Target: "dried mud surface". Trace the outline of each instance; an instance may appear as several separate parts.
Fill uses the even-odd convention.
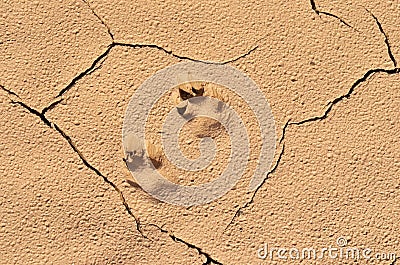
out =
[[[379,253],[400,253],[400,144],[398,140],[400,129],[400,26],[400,3],[393,1],[277,1],[138,1],[4,1],[0,4],[0,137],[0,264],[285,264],[354,264],[353,260],[332,259],[283,261],[257,258],[257,250],[265,243],[277,247],[320,248],[336,244],[337,237],[345,237],[350,247],[370,248]],[[157,71],[182,61],[228,64],[241,70],[254,80],[268,100],[276,122],[277,148],[274,164],[262,185],[254,192],[247,192],[251,174],[246,174],[233,189],[220,199],[206,205],[184,208],[160,202],[141,190],[125,165],[121,142],[121,129],[127,104],[137,88]],[[201,178],[190,177],[174,180],[186,185],[207,182],[214,174],[203,174]],[[224,166],[226,155],[222,152],[212,167]],[[375,260],[374,264],[396,264],[396,260]],[[196,154],[189,146],[183,146],[184,152]],[[368,260],[358,260],[356,264],[369,264]],[[229,147],[222,133],[220,142]],[[249,124],[250,134],[258,137]],[[180,139],[184,145],[190,136]]]

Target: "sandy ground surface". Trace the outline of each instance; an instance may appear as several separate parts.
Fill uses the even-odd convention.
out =
[[[259,249],[266,244],[271,248],[316,248],[337,247],[337,239],[345,240],[348,247],[372,250],[373,264],[396,264],[396,260],[379,260],[375,254],[400,253],[400,145],[399,141],[400,73],[397,63],[400,59],[400,3],[396,1],[277,1],[117,1],[102,0],[84,1],[4,1],[0,2],[0,137],[0,264],[351,264],[371,264],[367,259],[356,260],[339,258],[282,260],[278,257],[261,259],[257,255]],[[158,201],[139,188],[123,161],[124,154],[121,147],[121,130],[127,104],[137,88],[156,71],[179,62],[198,60],[226,63],[241,70],[254,80],[268,100],[276,122],[277,148],[274,164],[263,185],[253,193],[247,189],[252,174],[246,174],[233,189],[220,199],[206,205],[183,208]],[[199,178],[172,179],[187,185],[208,181],[213,174],[204,174]],[[224,166],[223,152],[214,166]],[[189,154],[194,151],[184,145],[183,150]]]

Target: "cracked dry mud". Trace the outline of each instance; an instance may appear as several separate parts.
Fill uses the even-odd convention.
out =
[[[400,70],[397,65],[400,55],[400,4],[395,1],[334,1],[298,1],[290,4],[283,1],[215,1],[161,2],[96,0],[61,2],[25,1],[3,1],[0,5],[0,69],[1,143],[0,155],[1,189],[0,264],[281,264],[280,260],[260,260],[256,252],[264,242],[277,247],[323,247],[335,244],[337,237],[345,236],[350,246],[367,247],[383,253],[399,252],[400,187],[399,118],[400,96]],[[268,100],[276,120],[277,148],[274,164],[262,185],[253,193],[247,191],[250,176],[246,176],[223,197],[207,205],[183,208],[159,202],[136,186],[124,163],[120,139],[124,113],[128,102],[137,87],[158,70],[182,61],[188,60],[206,63],[229,64],[243,71],[255,81]],[[338,264],[337,260],[326,259],[321,261],[302,260],[304,264]],[[395,264],[396,261],[384,260],[375,264]],[[350,260],[340,260],[341,264],[354,263]]]

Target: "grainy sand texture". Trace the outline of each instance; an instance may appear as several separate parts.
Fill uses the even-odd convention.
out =
[[[384,264],[400,264],[400,230],[400,67],[400,2],[385,0],[337,1],[315,0],[223,1],[123,0],[17,1],[1,0],[0,8],[0,264]],[[122,128],[129,101],[141,85],[158,71],[182,62],[192,62],[227,65],[236,68],[253,80],[267,100],[275,120],[276,150],[272,164],[261,186],[251,192],[248,188],[261,151],[261,136],[250,107],[235,94],[213,91],[224,88],[205,82],[205,93],[234,107],[245,122],[251,148],[248,165],[242,178],[223,196],[207,204],[184,207],[160,201],[142,189],[127,167],[122,144]],[[199,157],[200,137],[211,137],[218,147],[214,161],[199,173],[185,172],[174,167],[160,151],[163,116],[179,104],[179,87],[173,87],[155,104],[146,126],[147,142],[159,170],[168,180],[181,185],[194,186],[214,180],[227,166],[231,145],[227,131],[212,119],[202,117],[194,119],[182,128],[179,143],[183,154],[192,159]],[[191,85],[200,90],[202,84],[198,80],[180,87],[191,94]]]

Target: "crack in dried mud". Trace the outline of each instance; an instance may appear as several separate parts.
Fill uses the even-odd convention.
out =
[[[90,73],[92,73],[95,68],[100,61],[108,55],[111,50],[112,46],[108,46],[108,48],[92,62],[91,66],[86,69],[73,78],[68,85],[61,90],[56,97],[57,98],[61,97],[64,93],[71,89],[77,82],[86,76]]]
[[[10,99],[11,104],[20,106],[26,110],[30,113],[40,118],[42,122],[50,128],[58,132],[68,143],[73,150],[79,157],[84,165],[92,171],[99,176],[118,193],[123,204],[128,214],[134,219],[136,224],[136,228],[143,237],[148,238],[142,232],[140,223],[138,218],[134,215],[125,198],[121,190],[117,186],[117,185],[110,180],[104,175],[96,168],[92,165],[87,160],[82,153],[76,146],[72,140],[56,123],[52,122],[46,118],[44,113],[40,112],[21,101],[17,101]],[[10,95],[20,98],[16,93],[6,88],[0,84],[0,88],[5,91]]]
[[[332,101],[328,103],[328,106],[323,115],[310,118],[301,121],[295,122],[287,121],[283,128],[283,132],[281,138],[279,142],[282,143],[284,139],[287,128],[291,125],[301,125],[307,123],[326,119],[328,115],[332,110],[333,106],[345,99],[349,99],[351,95],[354,91],[357,86],[366,81],[370,77],[376,73],[385,73],[390,75],[400,73],[400,68],[397,68],[397,63],[393,54],[391,48],[388,37],[381,24],[377,17],[370,11],[366,9],[371,15],[374,19],[380,31],[385,37],[385,43],[387,47],[388,54],[390,58],[394,65],[394,69],[384,69],[380,68],[372,69],[368,70],[362,77],[355,81],[346,94],[340,96]],[[313,0],[310,1],[313,3]],[[315,8],[315,2],[314,5]]]
[[[9,89],[8,89],[2,85],[0,85],[0,89],[1,89],[7,93],[8,94],[16,97],[20,99],[20,98],[16,93]]]
[[[247,56],[257,49],[259,45],[256,45],[250,49],[246,52],[237,56],[227,60],[219,62],[209,61],[197,59],[186,56],[173,53],[172,51],[165,48],[156,44],[127,43],[115,41],[114,36],[112,33],[111,29],[108,25],[95,11],[90,5],[87,0],[82,0],[89,8],[91,11],[104,26],[107,30],[108,34],[112,41],[108,46],[106,50],[101,54],[92,62],[91,66],[86,69],[73,78],[69,84],[59,92],[56,98],[60,97],[70,89],[81,79],[93,71],[101,60],[106,58],[113,48],[119,46],[119,47],[142,48],[146,48],[155,49],[163,52],[171,56],[180,60],[187,60],[200,63],[209,64],[224,65],[230,63],[235,62]]]
[[[385,69],[381,68],[371,69],[366,72],[363,76],[355,81],[350,88],[347,93],[336,98],[333,101],[329,102],[327,108],[323,114],[319,116],[316,116],[299,121],[293,122],[289,119],[285,124],[282,130],[282,134],[279,143],[283,145],[282,150],[276,163],[272,170],[268,172],[266,177],[263,181],[257,188],[253,194],[250,200],[238,209],[226,227],[224,233],[234,221],[236,217],[237,217],[241,214],[243,209],[248,207],[254,200],[256,194],[266,181],[268,179],[269,175],[273,173],[279,165],[279,163],[284,152],[284,143],[283,143],[286,133],[287,128],[292,125],[300,126],[307,123],[311,122],[320,121],[326,119],[333,108],[337,104],[345,99],[349,99],[357,87],[362,83],[368,80],[368,78],[372,76],[377,73],[385,73],[391,75],[400,73],[400,68],[397,68],[397,64],[395,59],[392,53],[387,35],[384,31],[378,19],[370,12],[370,13],[374,18],[381,32],[385,37],[385,43],[386,43],[389,55],[395,67],[396,68],[391,69]],[[318,14],[323,12],[317,10],[314,0],[310,0],[312,9]]]
[[[54,102],[47,106],[42,109],[41,114],[44,115],[45,115],[46,112],[53,109],[60,103],[64,100],[62,99],[61,99],[54,101]]]
[[[193,244],[189,243],[182,239],[178,237],[166,230],[156,224],[150,224],[148,225],[156,227],[159,231],[163,233],[168,234],[169,237],[176,242],[184,244],[188,247],[192,249],[194,249],[199,252],[198,253],[206,258],[206,261],[201,265],[207,265],[212,264],[223,265],[223,264],[210,256],[211,255],[205,252],[199,247]]]
[[[117,42],[113,41],[102,54],[101,54],[92,62],[91,66],[86,69],[73,78],[68,85],[61,90],[56,97],[56,99],[60,97],[73,87],[77,82],[86,76],[94,71],[98,63],[105,59],[112,49],[117,46],[121,47],[138,48],[145,48],[156,49],[161,51],[175,58],[182,60],[186,60],[208,64],[224,65],[230,63],[235,62],[247,56],[258,48],[258,44],[249,50],[245,53],[238,56],[225,61],[219,62],[206,61],[192,58],[185,56],[174,54],[173,52],[166,49],[161,46],[154,44],[133,44],[129,43]]]
[[[208,64],[215,64],[222,65],[234,62],[245,57],[258,48],[258,45],[257,45],[245,53],[228,60],[220,62],[215,62],[200,60],[184,56],[178,55],[156,44],[133,44],[120,42],[116,42],[110,28],[101,17],[97,15],[86,0],[81,0],[89,7],[92,12],[105,27],[112,41],[105,51],[94,60],[91,65],[72,79],[68,85],[61,90],[55,98],[56,100],[47,106],[43,108],[40,112],[35,109],[30,107],[21,101],[10,100],[12,104],[19,105],[27,110],[32,114],[38,117],[49,127],[56,130],[68,143],[75,153],[77,153],[84,165],[98,175],[118,193],[125,208],[129,215],[134,218],[138,232],[144,237],[149,238],[142,232],[140,222],[133,213],[128,204],[121,190],[111,181],[96,168],[89,163],[67,134],[56,124],[48,120],[45,116],[46,112],[53,109],[64,100],[62,99],[57,99],[68,91],[81,79],[97,70],[106,59],[108,55],[114,47],[145,48],[156,49],[181,60],[188,60]],[[199,254],[207,258],[203,265],[212,264],[222,265],[223,264],[211,257],[211,255],[205,252],[199,247],[173,235],[166,230],[159,227],[161,233],[168,233],[169,237],[175,242],[184,244],[188,247],[197,250]],[[10,95],[20,98],[17,94],[1,86],[0,88],[7,92]]]
[[[40,118],[47,126],[51,128],[52,126],[51,122],[41,113],[33,108],[32,108],[26,104],[21,101],[17,101],[11,100],[11,104],[16,105],[18,105],[22,107],[28,111],[32,114]]]
[[[95,11],[91,6],[89,2],[86,0],[82,0],[88,7],[91,11],[94,16],[96,16],[96,17],[101,23],[104,27],[106,27],[108,33],[112,40],[114,40],[114,36],[111,30],[111,29],[106,23]]]
[[[372,14],[371,15],[374,19],[378,27],[378,28],[383,35],[384,37],[384,41],[387,47],[387,51],[390,58],[393,63],[395,68],[397,67],[397,62],[391,50],[391,48],[388,37],[382,26],[382,25],[378,19],[370,10],[366,9],[368,13]]]
[[[354,82],[347,93],[336,98],[333,101],[329,102],[328,106],[324,113],[320,116],[317,116],[295,122],[291,122],[290,119],[286,122],[282,130],[282,135],[279,143],[283,145],[281,152],[277,161],[273,168],[268,172],[265,178],[261,184],[257,188],[254,192],[250,200],[238,209],[233,217],[226,227],[224,231],[226,231],[236,218],[241,214],[243,209],[247,208],[250,204],[254,202],[255,195],[264,184],[269,177],[269,175],[275,172],[284,153],[284,141],[283,143],[285,137],[287,128],[292,125],[300,126],[307,123],[311,122],[320,121],[326,119],[328,115],[332,110],[334,106],[340,102],[345,99],[349,99],[352,94],[359,85],[364,82],[375,73],[385,73],[391,75],[400,73],[400,68],[386,69],[377,68],[369,70],[359,79]]]
[[[90,169],[94,172],[99,176],[103,178],[104,182],[108,184],[119,194],[120,198],[121,201],[125,208],[125,209],[130,216],[135,220],[137,232],[138,231],[143,237],[148,238],[143,233],[141,229],[141,226],[139,220],[133,213],[124,196],[122,192],[115,183],[114,183],[110,180],[97,169],[88,162],[80,151],[73,142],[71,138],[57,125],[57,124],[53,123],[52,124],[55,130],[61,134],[62,136],[68,143],[74,151],[76,153],[77,153],[80,158],[86,167]]]
[[[149,238],[143,234],[139,220],[133,213],[120,189],[97,169],[89,163],[67,134],[56,124],[48,120],[45,116],[46,112],[56,107],[64,99],[57,99],[68,91],[80,80],[98,69],[105,60],[114,47],[147,48],[159,50],[175,58],[182,60],[186,60],[208,64],[217,64],[221,65],[231,63],[247,56],[259,47],[257,45],[245,53],[231,59],[220,62],[215,62],[196,59],[174,53],[161,46],[154,44],[134,44],[119,42],[115,41],[111,29],[103,19],[96,13],[87,0],[82,0],[106,29],[112,41],[108,46],[106,50],[95,59],[90,66],[72,79],[58,94],[50,105],[45,107],[40,112],[21,101],[11,100],[11,104],[21,106],[32,114],[38,117],[49,127],[55,130],[67,141],[70,146],[79,157],[85,166],[99,176],[118,193],[123,204],[127,212],[135,221],[137,230],[144,238]],[[225,229],[226,230],[242,212],[246,208],[253,203],[257,193],[268,179],[270,175],[276,171],[284,154],[285,146],[284,140],[287,128],[292,125],[300,126],[307,123],[326,119],[334,106],[343,100],[348,99],[359,85],[376,73],[385,73],[390,75],[400,73],[400,68],[397,68],[397,62],[392,52],[388,37],[377,17],[368,10],[367,10],[373,17],[380,31],[385,37],[385,42],[389,56],[394,65],[394,69],[384,69],[380,68],[368,70],[362,77],[355,81],[346,94],[340,96],[329,102],[326,110],[322,115],[309,118],[301,121],[293,122],[289,120],[284,124],[282,135],[279,143],[283,145],[278,158],[273,168],[269,171],[261,184],[257,187],[249,201],[238,209]],[[173,241],[184,244],[188,247],[197,250],[200,255],[204,256],[207,260],[202,264],[222,264],[200,248],[177,237],[168,231],[154,224],[149,224],[158,228],[160,232],[168,234]],[[310,0],[312,10],[318,15],[325,15],[335,18],[348,27],[353,28],[351,25],[338,16],[318,9],[314,0]],[[17,98],[21,99],[16,93],[0,85],[0,88],[8,94]],[[393,265],[396,263],[397,259],[390,264]]]
[[[257,193],[268,179],[269,179],[269,176],[275,172],[279,165],[284,153],[285,148],[285,144],[283,144],[282,147],[281,151],[278,158],[275,163],[272,169],[268,172],[263,180],[260,184],[255,190],[252,195],[252,196],[249,201],[248,200],[245,204],[238,208],[238,210],[237,210],[224,230],[224,232],[229,228],[232,223],[233,225],[234,220],[242,213],[242,210],[246,208],[252,204]]]
[[[223,265],[223,264],[215,259],[211,258],[211,257],[208,253],[204,252],[201,248],[187,242],[177,237],[172,234],[169,234],[170,238],[179,243],[182,243],[186,245],[188,247],[197,250],[200,255],[202,255],[206,257],[206,261],[202,264],[204,265],[215,264],[219,265]],[[168,231],[164,230],[165,231],[160,231],[164,233],[168,233]]]
[[[400,73],[400,68],[387,69],[377,68],[378,69],[373,69],[369,70],[359,79],[354,82],[347,93],[336,98],[332,101],[328,103],[328,106],[324,113],[320,116],[316,116],[299,121],[293,122],[292,123],[289,119],[286,123],[283,128],[283,132],[281,138],[279,142],[282,143],[285,137],[286,131],[289,126],[294,125],[302,125],[306,123],[324,120],[328,117],[328,115],[332,110],[334,106],[340,102],[345,99],[349,99],[352,94],[359,85],[364,82],[368,80],[368,78],[375,74],[376,73],[385,73],[389,75],[396,74]]]
[[[48,127],[57,131],[68,143],[75,153],[77,153],[83,164],[97,175],[99,176],[118,193],[127,213],[135,220],[137,230],[144,238],[149,239],[143,232],[141,228],[141,224],[138,218],[134,215],[123,194],[116,184],[111,181],[96,168],[92,165],[87,160],[82,153],[76,146],[70,137],[55,123],[48,120],[43,112],[44,111],[40,112],[21,101],[17,101],[10,99],[11,104],[20,106],[26,110],[30,113],[40,118]],[[171,239],[175,242],[184,244],[188,247],[197,250],[200,255],[204,256],[207,260],[202,264],[205,265],[212,264],[223,265],[222,263],[211,257],[211,255],[204,251],[199,247],[180,238],[174,235],[168,231],[154,224],[150,224],[158,228],[160,232],[168,234]],[[10,95],[20,98],[16,93],[0,85],[0,88],[6,92]]]
[[[338,16],[334,14],[328,12],[322,11],[321,11],[318,9],[314,0],[310,0],[311,7],[314,12],[318,15],[320,16],[321,14],[332,17],[339,20],[342,23],[348,27],[354,29],[353,27],[344,20]]]

